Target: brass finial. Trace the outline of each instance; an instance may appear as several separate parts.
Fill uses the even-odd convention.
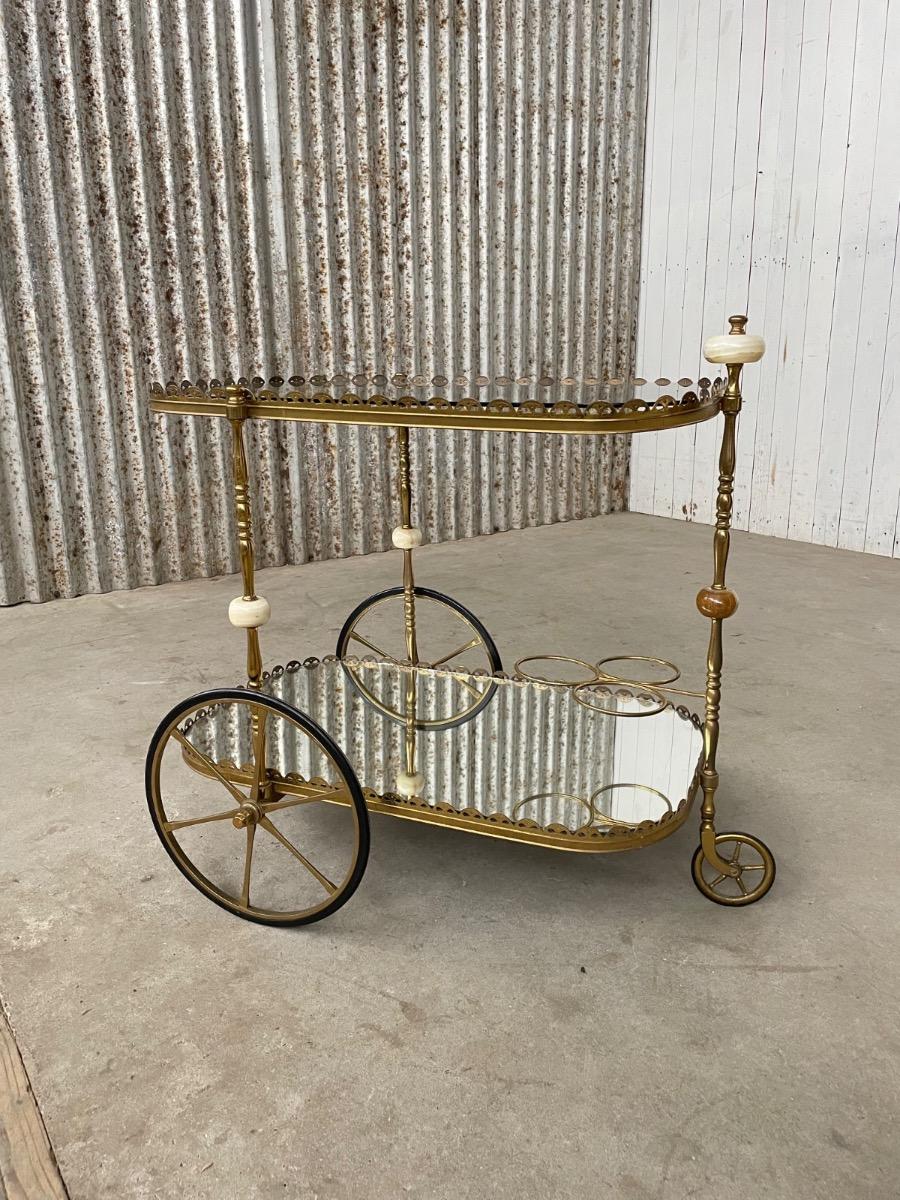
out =
[[[740,314],[729,317],[730,331],[731,334],[743,334],[745,331],[748,317]]]

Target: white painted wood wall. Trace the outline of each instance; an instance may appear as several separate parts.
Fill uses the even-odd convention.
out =
[[[750,332],[763,333],[769,348],[761,364],[745,368],[745,406],[739,424],[734,518],[737,528],[887,555],[900,554],[900,266],[897,255],[900,200],[900,0],[653,0],[637,368],[647,377],[710,374],[699,354],[704,334],[726,332],[729,313],[747,311]],[[712,520],[718,421],[694,429],[633,438],[629,506],[637,511],[705,522]]]

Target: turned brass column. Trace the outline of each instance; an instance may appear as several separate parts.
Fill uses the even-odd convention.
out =
[[[739,873],[736,867],[716,853],[715,798],[719,780],[716,764],[720,725],[721,681],[723,661],[723,621],[734,613],[738,604],[737,595],[726,586],[726,569],[729,552],[736,456],[736,425],[741,406],[740,382],[742,363],[727,364],[727,383],[721,406],[725,418],[719,460],[719,469],[713,549],[714,567],[712,584],[699,592],[696,603],[701,614],[711,620],[707,659],[704,734],[704,756],[701,778],[703,797],[701,812],[701,843],[706,860],[722,873],[733,876]],[[737,316],[730,319],[730,334],[744,334],[747,317]]]
[[[225,389],[227,396],[227,416],[232,430],[232,458],[235,516],[244,594],[239,599],[249,612],[251,602],[266,604],[255,592],[252,522],[249,492],[249,477],[243,431],[245,409],[242,388],[231,385]],[[242,619],[239,624],[244,625],[247,642],[247,674],[249,687],[259,690],[262,670],[258,625],[248,625]],[[266,612],[260,624],[269,617]]]
[[[415,614],[415,585],[413,567],[413,544],[402,544],[403,563],[404,616],[407,655],[411,665],[415,666],[418,661]],[[397,430],[398,446],[399,490],[402,531],[412,533],[413,528],[411,518],[411,480],[409,450],[409,429],[400,426]],[[395,538],[395,543],[402,539]]]
[[[404,620],[407,657],[413,669],[418,661],[415,612],[415,585],[413,565],[413,547],[405,544],[402,549],[403,562]],[[398,444],[399,488],[401,529],[405,531],[412,531],[411,510],[411,479],[409,449],[409,429],[400,426],[397,430]],[[405,747],[405,767],[410,778],[416,775],[415,747],[416,743],[416,682],[415,671],[410,669],[406,682],[405,712],[406,724]]]

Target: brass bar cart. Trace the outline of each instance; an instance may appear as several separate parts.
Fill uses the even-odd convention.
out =
[[[243,590],[229,605],[229,621],[246,632],[246,680],[238,687],[209,689],[181,701],[164,717],[152,739],[146,763],[146,793],[155,830],[175,865],[206,896],[244,919],[277,925],[313,923],[344,905],[361,881],[368,857],[371,812],[557,849],[591,853],[641,848],[678,830],[700,793],[700,839],[692,861],[693,882],[711,901],[736,908],[760,900],[774,883],[775,859],[762,841],[746,833],[718,833],[715,824],[724,622],[736,609],[737,599],[726,583],[742,366],[763,356],[763,340],[746,333],[746,317],[735,316],[729,333],[706,342],[706,359],[725,368],[725,376],[670,386],[668,380],[546,381],[363,375],[154,385],[149,399],[154,413],[224,418],[231,424],[235,507]],[[675,664],[643,654],[598,659],[543,655],[519,659],[507,673],[488,629],[459,600],[415,583],[414,554],[424,538],[413,522],[409,429],[427,427],[586,436],[676,428],[722,417],[712,583],[699,592],[696,606],[710,624],[705,691],[682,689]],[[345,620],[334,653],[263,670],[258,630],[270,619],[270,604],[256,592],[245,426],[248,419],[385,425],[395,430],[400,520],[391,537],[403,560],[402,584],[363,600]]]

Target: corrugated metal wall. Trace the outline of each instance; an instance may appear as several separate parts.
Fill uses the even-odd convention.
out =
[[[254,0],[2,0],[0,39],[0,600],[44,599],[235,570],[223,432],[215,422],[149,421],[144,400],[149,378],[377,366],[387,370],[622,374],[630,369],[639,230],[647,23],[647,0],[349,2]],[[626,462],[623,442],[436,433],[414,439],[420,519],[432,541],[577,517],[623,507]],[[393,470],[383,434],[369,430],[266,427],[253,432],[258,551],[263,565],[363,552],[386,546],[396,514],[382,482]]]

